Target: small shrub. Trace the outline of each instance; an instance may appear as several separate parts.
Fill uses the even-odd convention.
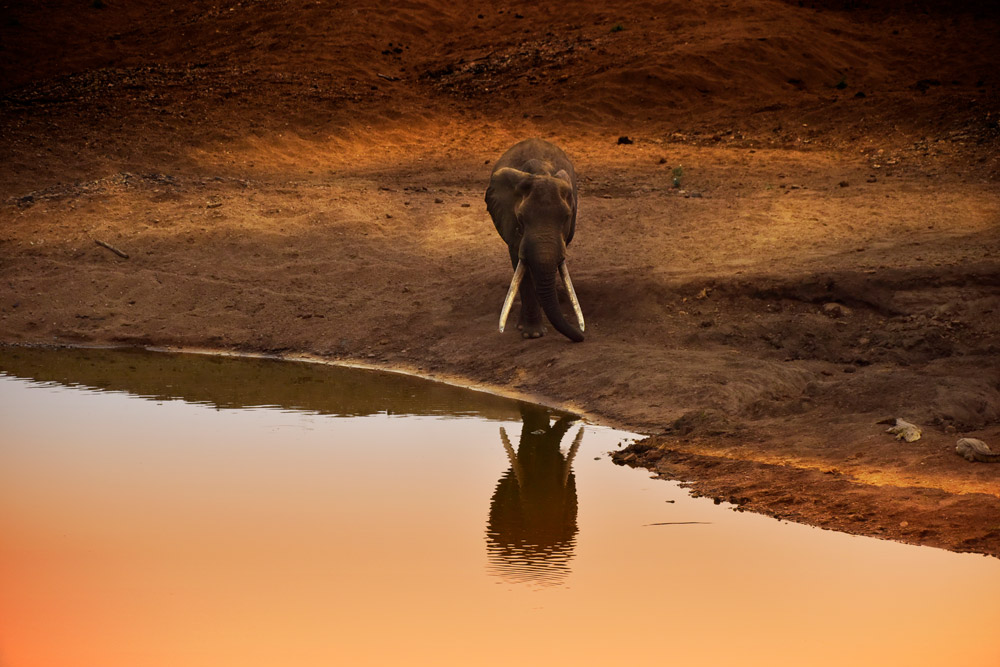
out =
[[[610,32],[613,33],[622,31],[625,29],[623,24],[619,23],[618,23],[611,27]]]
[[[683,176],[683,171],[684,171],[682,166],[678,166],[672,169],[673,185],[674,188],[679,188],[681,184],[681,179]]]

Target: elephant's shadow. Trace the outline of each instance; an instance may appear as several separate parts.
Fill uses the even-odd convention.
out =
[[[550,425],[548,411],[537,406],[521,405],[522,431],[516,452],[504,428],[500,427],[500,437],[511,465],[501,478],[492,497],[486,532],[490,572],[506,580],[547,585],[560,583],[569,574],[577,530],[577,498],[572,463],[582,441],[582,426],[565,455],[560,448],[562,440],[574,421],[575,417],[563,416]]]

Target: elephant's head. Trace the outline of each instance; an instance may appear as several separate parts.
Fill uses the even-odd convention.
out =
[[[539,303],[554,328],[575,342],[583,341],[584,319],[566,265],[566,246],[573,234],[576,215],[576,195],[568,172],[561,170],[554,175],[538,174],[511,168],[500,168],[492,176],[491,187],[497,197],[506,199],[507,209],[513,213],[504,223],[501,233],[512,252],[516,247],[518,262],[500,318],[500,330],[503,331],[506,319],[525,272],[529,274]],[[567,321],[560,310],[557,293],[557,272],[561,273],[579,323],[579,328]]]

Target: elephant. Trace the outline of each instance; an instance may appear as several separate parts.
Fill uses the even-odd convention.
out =
[[[521,404],[522,424],[520,438],[516,451],[504,427],[500,427],[500,438],[510,465],[499,481],[491,500],[486,532],[488,554],[491,570],[504,579],[545,584],[557,584],[569,573],[569,563],[573,556],[577,529],[577,493],[572,464],[583,440],[583,427],[579,429],[567,452],[561,450],[562,440],[578,418],[563,415],[550,425],[550,412],[539,406]]]
[[[520,287],[521,311],[518,327],[524,338],[537,338],[545,333],[542,310],[554,328],[574,342],[583,342],[584,318],[566,265],[566,248],[574,237],[577,212],[577,181],[572,163],[560,148],[542,139],[527,139],[512,146],[496,163],[485,196],[488,211],[498,233],[507,244],[511,261],[515,271],[501,312],[499,329],[502,333],[513,301]],[[567,321],[560,309],[556,288],[556,271],[561,274],[579,325],[575,326]]]

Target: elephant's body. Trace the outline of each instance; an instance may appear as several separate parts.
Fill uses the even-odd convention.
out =
[[[516,270],[521,262],[527,267],[520,290],[522,307],[519,325],[524,337],[533,338],[543,335],[542,309],[555,328],[574,341],[583,341],[582,329],[568,323],[559,309],[555,275],[565,261],[565,252],[574,235],[577,215],[577,182],[574,167],[566,155],[559,147],[540,139],[529,139],[512,146],[496,163],[486,195],[487,208],[497,231],[508,246],[511,261]]]

